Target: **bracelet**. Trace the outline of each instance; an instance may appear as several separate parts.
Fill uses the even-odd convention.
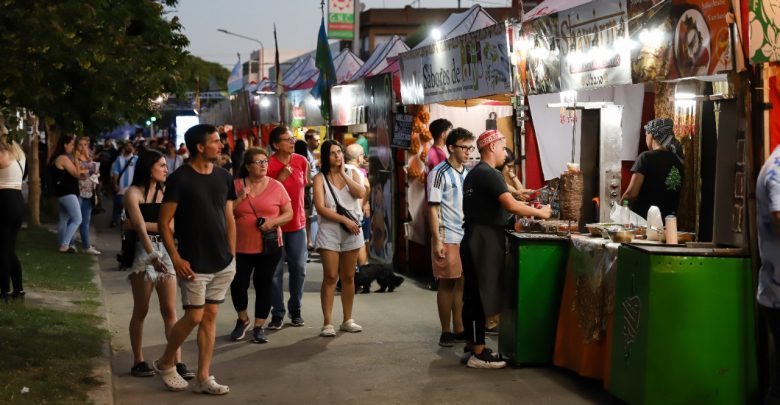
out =
[[[156,250],[149,254],[148,254],[146,259],[147,265],[151,265],[154,261],[161,259],[162,255],[159,251]]]

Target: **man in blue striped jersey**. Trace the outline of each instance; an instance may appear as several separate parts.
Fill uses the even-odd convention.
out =
[[[111,178],[116,193],[112,213],[110,226],[115,228],[120,218],[121,212],[123,208],[123,196],[131,184],[135,168],[135,163],[137,159],[134,153],[134,147],[132,143],[128,142],[124,145],[122,154],[114,160],[111,171]]]
[[[433,274],[439,281],[437,296],[438,311],[442,330],[438,344],[443,347],[453,347],[456,341],[465,341],[464,330],[461,315],[463,304],[462,299],[463,287],[462,268],[460,256],[460,243],[463,237],[463,211],[462,207],[463,189],[462,185],[468,171],[464,164],[469,159],[469,153],[475,150],[473,134],[464,128],[457,128],[448,133],[445,144],[450,156],[434,167],[428,174],[427,183],[429,214],[432,238],[432,264]]]

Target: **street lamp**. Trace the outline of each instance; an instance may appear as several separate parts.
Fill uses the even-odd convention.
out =
[[[235,36],[244,39],[256,42],[260,45],[259,65],[259,72],[258,83],[262,80],[264,65],[264,44],[258,39],[234,33],[224,29],[220,28],[217,31],[225,34]],[[251,74],[251,67],[250,72]]]

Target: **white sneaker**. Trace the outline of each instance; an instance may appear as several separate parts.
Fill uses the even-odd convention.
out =
[[[94,246],[90,246],[88,249],[84,250],[84,254],[85,253],[93,255],[100,255],[101,253],[101,252],[97,250]]]
[[[323,326],[321,330],[320,336],[325,337],[332,337],[336,336],[336,332],[334,326],[329,324],[324,326]]]
[[[353,333],[361,332],[362,331],[362,327],[354,322],[352,319],[348,319],[348,320],[341,324],[340,329],[342,331]]]

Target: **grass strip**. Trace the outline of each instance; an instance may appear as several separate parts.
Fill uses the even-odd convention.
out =
[[[24,287],[29,293],[54,294],[60,291],[73,295],[75,307],[71,310],[64,310],[15,301],[8,304],[0,303],[0,403],[36,403],[81,404],[88,402],[88,392],[101,383],[93,378],[94,363],[102,354],[103,343],[109,339],[108,332],[102,328],[102,319],[95,314],[98,306],[99,291],[92,281],[94,274],[91,268],[94,258],[83,254],[62,254],[57,251],[57,236],[44,228],[31,227],[20,232],[17,247],[17,254],[22,262]],[[24,386],[30,391],[25,394],[20,393]]]

